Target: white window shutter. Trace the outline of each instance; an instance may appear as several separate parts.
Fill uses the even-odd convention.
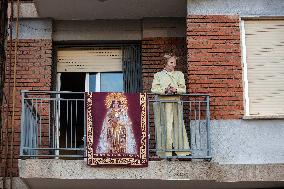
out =
[[[284,20],[250,20],[245,22],[245,33],[246,55],[248,85],[249,108],[249,114],[253,116],[265,116],[284,115]]]
[[[122,71],[122,50],[120,49],[97,48],[79,49],[73,48],[75,49],[69,48],[71,49],[59,49],[57,52],[57,72],[109,72]]]

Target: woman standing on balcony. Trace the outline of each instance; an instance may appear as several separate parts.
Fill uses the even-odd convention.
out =
[[[183,73],[179,71],[175,71],[177,56],[170,54],[165,54],[164,56],[165,66],[163,70],[155,74],[152,86],[151,92],[157,94],[156,99],[157,100],[154,104],[154,114],[156,130],[156,137],[157,155],[161,157],[166,156],[173,156],[172,151],[174,151],[177,156],[185,156],[190,154],[189,149],[189,144],[187,135],[183,119],[183,107],[180,101],[180,94],[186,93],[186,89],[184,77]],[[172,102],[160,102],[164,100],[167,101],[174,101]]]

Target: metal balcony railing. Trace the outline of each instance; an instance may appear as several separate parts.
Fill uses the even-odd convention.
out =
[[[69,92],[41,91],[22,91],[22,104],[21,127],[21,141],[20,156],[23,157],[85,157],[86,142],[85,138],[86,134],[85,109],[85,101],[83,92]]]
[[[211,159],[210,133],[210,97],[206,94],[187,94],[176,96],[159,96],[152,94],[148,94],[148,123],[150,134],[149,133],[150,139],[150,157],[168,158]]]
[[[21,143],[20,154],[21,158],[56,158],[60,157],[65,158],[86,158],[86,145],[85,92],[78,92],[38,91],[22,91],[22,105],[21,128]],[[184,95],[180,96],[173,100],[166,100],[162,98],[158,98],[152,94],[148,94],[148,115],[149,137],[149,150],[150,158],[196,158],[211,159],[210,136],[210,117],[209,96],[196,94]]]

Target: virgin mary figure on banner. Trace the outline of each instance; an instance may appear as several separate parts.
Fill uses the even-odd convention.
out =
[[[133,130],[132,123],[127,111],[128,107],[127,106],[127,98],[121,93],[110,93],[105,100],[105,104],[107,111],[106,115],[104,119],[100,135],[98,144],[96,149],[96,153],[105,154],[137,154],[137,146]]]

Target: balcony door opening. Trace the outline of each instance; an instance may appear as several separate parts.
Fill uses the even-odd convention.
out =
[[[68,150],[61,151],[60,155],[82,155],[83,151],[77,150],[74,151],[69,149],[71,149],[84,148],[84,143],[83,139],[84,135],[84,102],[85,80],[85,73],[75,72],[65,72],[60,74],[60,89],[63,93],[60,94],[60,117],[59,115],[60,122],[60,126],[59,130],[60,132],[59,143],[59,147],[68,149]],[[71,91],[73,92],[66,92]]]
[[[59,147],[65,150],[60,150],[59,155],[65,156],[70,155],[80,155],[84,157],[84,151],[86,143],[86,125],[84,99],[84,92],[141,92],[141,69],[140,46],[136,45],[124,45],[126,46],[106,47],[80,47],[58,49],[57,54],[57,90],[61,91],[59,96],[60,100],[60,112],[58,116],[59,124],[58,128],[60,135],[58,139]]]

